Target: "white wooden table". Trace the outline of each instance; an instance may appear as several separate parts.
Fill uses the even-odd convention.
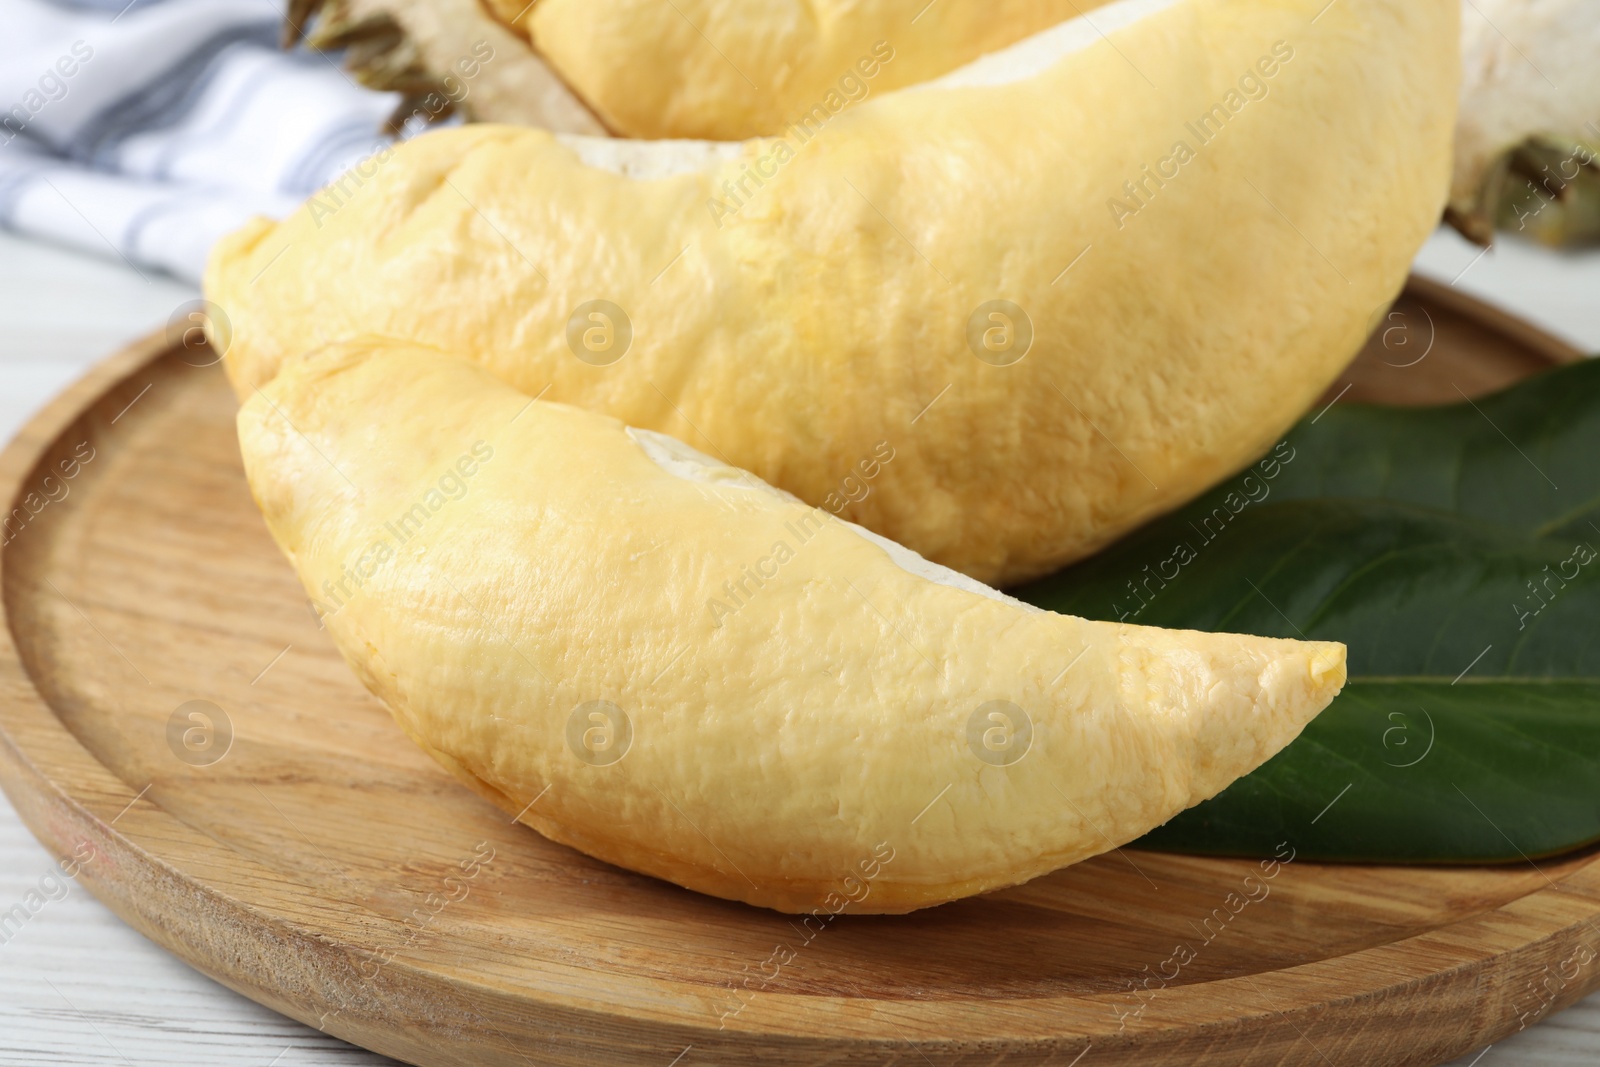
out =
[[[80,887],[68,884],[66,894],[48,904],[0,947],[0,1067],[36,1067],[46,1064],[136,1067],[189,1063],[236,1067],[371,1067],[392,1062],[286,1019],[208,980],[124,925]],[[0,439],[8,439],[32,412],[94,362],[163,323],[179,305],[197,295],[191,286],[158,276],[142,278],[125,267],[0,235]],[[1485,257],[1449,234],[1439,234],[1419,258],[1419,270],[1519,313],[1592,352],[1600,352],[1600,253],[1566,258],[1510,242]],[[1599,994],[1452,1067],[1590,1067],[1600,1062],[1600,999]],[[9,804],[0,798],[0,914],[22,899],[53,866],[52,858],[23,827]]]

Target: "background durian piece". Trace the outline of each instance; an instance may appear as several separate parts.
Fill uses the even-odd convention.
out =
[[[833,93],[855,99],[930,80],[1049,27],[1095,11],[1109,0],[986,0],[982,3],[916,0],[597,0],[486,0],[494,10],[512,22],[613,131],[629,137],[734,140],[775,134]]]
[[[714,42],[753,0],[712,0],[644,9],[631,0],[290,0],[287,38],[293,42],[310,20],[313,48],[349,48],[349,67],[364,84],[407,94],[397,119],[418,113],[437,120],[457,107],[443,80],[477,40],[491,43],[495,57],[460,106],[472,120],[542,126],[559,132],[602,133],[602,123],[565,83],[581,71],[588,91],[609,100],[613,131],[629,136],[737,138],[774,133],[789,116],[781,104],[766,105]],[[1456,164],[1447,221],[1473,241],[1488,245],[1497,227],[1552,245],[1600,241],[1600,0],[1463,0],[1464,72]],[[932,77],[1047,25],[1099,7],[1103,0],[1019,0],[1000,12],[985,8],[982,33],[964,25],[940,34],[937,54],[902,36],[895,64],[885,67],[877,91]],[[762,12],[771,25],[748,44],[758,52],[797,57],[774,63],[745,60],[762,77],[795,87],[839,72],[818,70],[823,22],[771,4]],[[877,0],[851,12],[864,28],[899,14],[912,23],[900,0]],[[656,20],[669,16],[694,47],[670,61]],[[541,58],[529,40],[555,46],[551,64]],[[421,108],[430,93],[441,95],[447,106]],[[653,92],[641,91],[640,78],[657,82]],[[827,28],[837,30],[841,17],[835,11]]]
[[[1020,581],[1055,569],[1187,499],[1261,454],[1343,368],[1369,334],[1373,309],[1389,305],[1445,206],[1459,81],[1458,0],[1342,0],[1298,54],[1290,43],[1326,0],[1135,1],[1113,7],[1098,26],[1071,20],[942,84],[873,97],[809,136],[806,146],[570,138],[509,126],[469,126],[413,139],[347,204],[315,200],[279,225],[259,218],[215,247],[204,289],[233,321],[227,370],[244,396],[294,354],[366,332],[419,341],[478,360],[515,385],[715,449],[800,498],[822,502],[889,428],[909,441],[883,488],[851,504],[850,519],[983,581]],[[1169,138],[1186,117],[1246,107],[1240,72],[1260,72],[1251,118],[1202,143],[1203,159],[1175,178],[1197,149]],[[602,296],[621,345],[584,346],[578,333]],[[752,192],[747,175],[773,175],[784,176]],[[1139,67],[1161,72],[1162,87],[1140,79]],[[1145,167],[1144,197],[1126,179]],[[1294,74],[1265,86],[1291,60]]]
[[[1110,0],[991,0],[990,4],[934,7],[925,0],[675,0],[303,0],[290,0],[286,38],[296,42],[309,25],[308,43],[317,48],[351,47],[350,67],[363,84],[410,93],[427,78],[433,92],[476,40],[489,39],[497,52],[462,110],[477,121],[532,125],[569,133],[611,132],[627,137],[734,140],[775,133],[819,101],[845,77],[854,77],[863,96],[926,81],[1050,26],[1102,7]],[[881,40],[895,57],[865,78],[856,69]]]

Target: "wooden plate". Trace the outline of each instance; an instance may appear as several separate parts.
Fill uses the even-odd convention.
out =
[[[1600,982],[1600,856],[1502,868],[1410,869],[1287,863],[1246,884],[1257,863],[1132,852],[1114,853],[1012,890],[899,918],[840,917],[817,932],[786,916],[715,900],[607,866],[545,841],[459,786],[406,739],[336,656],[248,498],[233,433],[234,400],[210,358],[154,337],[113,357],[51,404],[0,457],[0,499],[13,502],[0,563],[7,627],[0,639],[0,778],[29,827],[101,899],[141,932],[231,988],[327,1032],[414,1064],[930,1064],[1432,1064],[1478,1047],[1572,1002]],[[1576,353],[1446,290],[1416,285],[1335,394],[1423,401],[1499,385]]]

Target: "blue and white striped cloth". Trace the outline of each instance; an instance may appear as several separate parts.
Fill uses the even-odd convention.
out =
[[[359,86],[329,57],[301,49],[287,54],[277,47],[283,0],[5,0],[0,46],[0,226],[190,279],[199,279],[211,243],[256,213],[281,218],[320,187],[387,142],[381,127],[399,103],[398,94],[369,91]]]

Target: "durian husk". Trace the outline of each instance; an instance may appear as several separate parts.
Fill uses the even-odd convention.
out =
[[[1557,247],[1600,242],[1600,142],[1588,142],[1550,136],[1541,136],[1530,139],[1508,156],[1497,219],[1501,232],[1516,232],[1548,246]]]
[[[1446,211],[1446,221],[1469,240],[1488,248],[1498,232],[1521,236],[1555,249],[1600,243],[1600,139],[1592,141],[1541,133],[1530,137],[1489,164],[1468,196],[1455,196]]]
[[[372,89],[399,92],[403,99],[387,125],[395,133],[413,118],[432,123],[460,110],[470,120],[540,127],[561,132],[606,135],[607,129],[521,37],[483,9],[477,0],[288,0],[283,43],[289,48],[303,39],[309,47],[323,51],[345,50],[347,68],[360,83]],[[485,47],[492,50],[491,58],[482,61]],[[462,64],[475,73],[466,76]]]
[[[1463,0],[1463,76],[1448,221],[1472,241],[1488,246],[1498,228],[1556,246],[1591,242],[1600,237],[1600,174],[1596,173],[1594,148],[1600,145],[1600,66],[1594,62],[1600,39],[1596,0]]]

